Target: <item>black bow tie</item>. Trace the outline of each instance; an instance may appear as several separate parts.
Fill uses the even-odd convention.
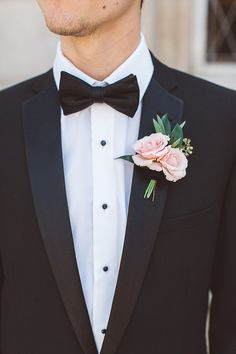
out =
[[[59,89],[60,103],[65,116],[82,110],[90,106],[94,103],[105,103],[107,104],[116,110],[130,117],[134,116],[139,104],[139,96],[140,96],[138,83],[135,75],[130,75],[121,80],[120,80],[113,84],[108,85],[104,87],[96,86],[92,86],[74,76],[69,74],[66,72],[61,72],[60,88]]]

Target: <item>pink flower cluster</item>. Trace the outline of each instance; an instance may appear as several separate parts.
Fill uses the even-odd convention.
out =
[[[137,154],[131,157],[135,164],[142,167],[147,167],[152,170],[158,171],[159,172],[163,171],[168,181],[175,182],[182,178],[186,176],[186,169],[188,165],[188,161],[181,149],[177,148],[172,148],[171,145],[168,145],[170,137],[161,133],[154,133],[139,140],[133,145],[134,149]]]

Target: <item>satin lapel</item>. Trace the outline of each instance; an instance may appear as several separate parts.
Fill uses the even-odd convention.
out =
[[[70,224],[66,197],[61,146],[60,121],[60,109],[57,95],[57,91],[51,78],[50,87],[43,90],[28,101],[24,102],[23,109],[23,119],[28,167],[36,213],[43,240],[56,282],[64,305],[78,340],[85,354],[96,354],[97,352],[90,324],[77,267]]]
[[[122,336],[127,326],[138,296],[145,274],[153,247],[156,240],[167,197],[168,183],[164,178],[160,178],[158,184],[155,202],[143,198],[144,192],[149,182],[150,177],[145,170],[135,166],[132,183],[125,240],[120,268],[117,285],[106,335],[103,344],[101,354],[115,354]],[[152,120],[159,114],[169,113],[170,117],[174,120],[180,122],[182,117],[183,107],[183,101],[172,95],[163,89],[153,78],[144,97],[139,133],[139,138],[153,133],[154,129]]]

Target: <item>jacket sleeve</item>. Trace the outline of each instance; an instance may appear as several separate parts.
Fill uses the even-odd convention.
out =
[[[210,323],[209,334],[210,354],[236,354],[236,163],[232,170],[232,171],[229,183],[227,187],[224,204],[222,211],[222,221],[220,227],[219,237],[217,241],[216,253],[211,282],[212,299],[210,313]]]

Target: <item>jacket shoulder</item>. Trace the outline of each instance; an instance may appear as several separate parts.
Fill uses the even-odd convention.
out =
[[[168,69],[172,71],[172,75],[175,77],[176,87],[173,91],[173,93],[185,102],[185,107],[192,111],[195,110],[200,115],[207,116],[208,121],[217,121],[219,118],[222,122],[222,117],[224,117],[224,123],[228,122],[230,126],[235,127],[236,121],[235,117],[236,109],[236,91],[211,82],[184,72],[174,69]]]
[[[234,131],[236,123],[235,115],[236,113],[236,91],[219,85],[183,72],[173,69],[175,74],[178,87],[179,88],[175,91],[178,92],[178,96],[184,100],[187,112],[191,112],[194,110],[198,117],[201,116],[204,123],[208,122],[210,126],[214,126],[216,130],[224,125],[228,131]],[[216,123],[220,121],[220,124]]]
[[[213,99],[220,96],[221,98],[225,97],[227,99],[236,97],[236,91],[216,84],[207,80],[182,71],[168,66],[157,59],[151,51],[151,54],[154,66],[154,74],[158,82],[165,88],[169,91],[169,89],[176,91],[175,88],[178,88],[177,92],[187,98],[191,97],[192,100],[201,98],[202,99]]]
[[[175,69],[169,69],[172,70],[174,75],[175,75],[178,86],[184,88],[189,91],[190,89],[190,93],[198,91],[197,92],[202,95],[208,94],[207,96],[215,95],[219,96],[220,95],[227,97],[235,97],[236,95],[236,91],[234,90],[209,81],[203,78],[198,77],[182,71]]]
[[[43,80],[53,73],[51,69],[50,71],[26,80],[17,84],[7,88],[0,91],[0,115],[1,113],[2,108],[3,108],[9,105],[14,105],[18,104],[27,99],[31,97],[34,91],[33,87],[39,82]]]

